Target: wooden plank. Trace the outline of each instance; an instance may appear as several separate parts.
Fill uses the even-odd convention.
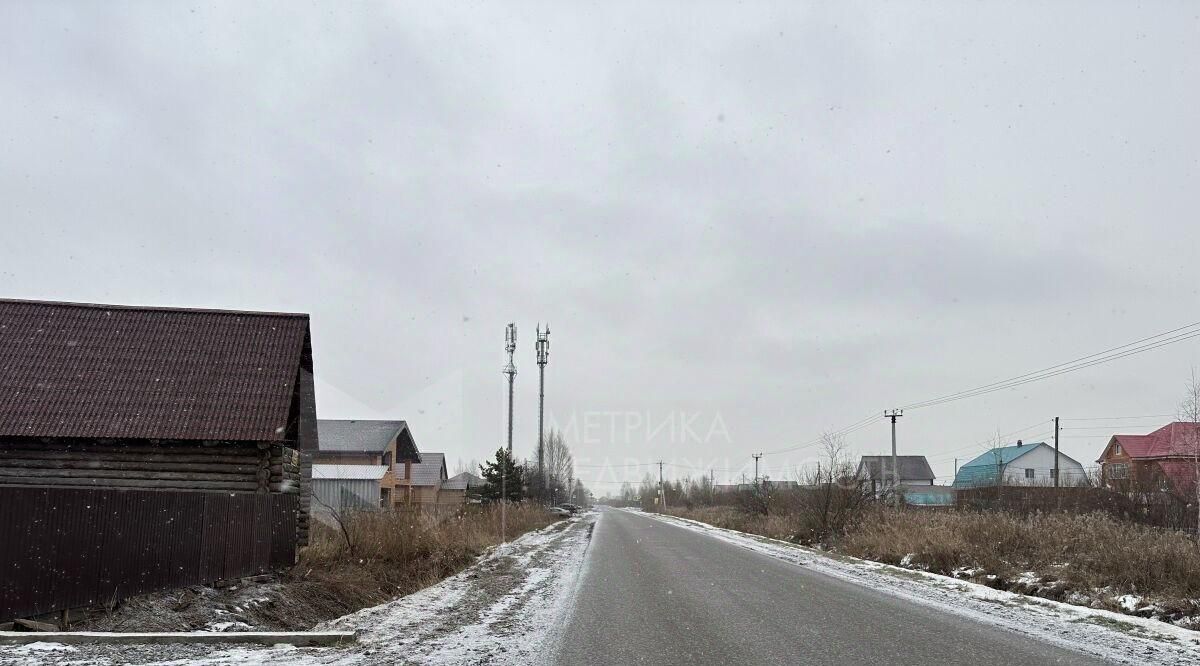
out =
[[[0,460],[9,459],[84,460],[128,461],[162,463],[189,463],[212,464],[230,463],[235,464],[257,464],[258,458],[253,455],[219,454],[159,453],[119,452],[93,452],[76,449],[68,451],[48,451],[21,449],[17,450],[0,450]]]
[[[11,469],[0,467],[0,477],[10,476],[64,478],[108,478],[115,479],[196,480],[219,481],[253,481],[256,477],[252,474],[238,474],[148,471],[69,469],[37,469],[29,468]]]
[[[61,487],[92,488],[165,489],[190,490],[212,490],[253,491],[257,489],[257,485],[254,481],[248,482],[174,480],[142,480],[30,477],[0,476],[0,484],[42,487],[48,486]]]
[[[74,469],[101,470],[130,470],[193,472],[211,472],[237,474],[255,474],[260,468],[254,464],[214,464],[134,461],[87,460],[40,459],[0,458],[0,468]]]
[[[19,645],[37,642],[48,642],[73,645],[92,644],[256,644],[265,645],[286,644],[303,647],[324,647],[348,644],[357,642],[357,633],[344,631],[302,632],[148,632],[126,633],[92,632],[19,632],[6,631],[0,633],[0,645]]]
[[[93,439],[34,439],[9,437],[0,439],[0,448],[13,449],[30,449],[46,451],[57,449],[73,449],[163,451],[181,450],[212,451],[236,450],[258,452],[258,445],[253,442],[206,442],[199,440],[192,442],[185,440],[169,440],[169,442],[147,442],[143,439],[120,440],[120,442],[103,442]]]

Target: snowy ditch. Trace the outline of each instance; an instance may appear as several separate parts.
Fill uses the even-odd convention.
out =
[[[817,550],[787,542],[721,528],[685,518],[626,509],[632,513],[694,531],[834,577],[857,583],[906,600],[995,625],[1054,644],[1119,663],[1130,664],[1200,664],[1200,633],[1156,620],[1070,604],[996,589],[969,581]],[[1138,609],[1141,599],[1131,596],[1122,602]],[[979,571],[963,570],[957,574],[965,577],[977,575]],[[1027,576],[1032,580],[1038,576],[1030,571]]]
[[[19,646],[0,646],[0,666],[32,666],[36,664],[160,664],[201,666],[266,664],[343,665],[412,663],[433,664],[532,664],[545,659],[567,616],[590,538],[596,514],[586,514],[524,535],[494,548],[465,570],[416,593],[318,625],[317,631],[358,631],[358,643],[346,647],[300,648],[291,646],[137,645],[65,645],[54,643],[36,643]]]

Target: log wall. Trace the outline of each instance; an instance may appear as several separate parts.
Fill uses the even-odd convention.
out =
[[[34,485],[38,486],[251,492],[299,493],[301,474],[300,457],[295,450],[278,444],[233,442],[116,442],[3,438],[0,442],[0,485]]]

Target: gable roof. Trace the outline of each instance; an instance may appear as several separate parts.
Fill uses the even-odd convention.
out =
[[[1042,446],[1049,446],[1044,442],[1036,442],[993,448],[979,455],[961,466],[959,470],[969,467],[994,467],[998,465],[1006,465],[1035,449]],[[1065,454],[1060,452],[1060,456],[1066,458]]]
[[[358,453],[379,453],[385,450],[393,439],[397,439],[397,456],[399,463],[406,460],[417,462],[421,459],[406,422],[402,420],[338,420],[318,419],[319,452]]]
[[[288,439],[293,395],[302,364],[310,371],[309,315],[65,303],[0,299],[0,436],[280,441]]]
[[[312,469],[312,478],[316,480],[370,480],[377,481],[383,478],[389,469],[387,465],[339,465],[313,464]]]
[[[932,480],[936,478],[925,456],[921,455],[896,456],[901,480]],[[861,456],[858,472],[859,478],[878,480],[890,480],[892,473],[891,455]]]
[[[462,472],[444,481],[441,485],[442,490],[464,490],[471,488],[481,487],[486,484],[485,480],[469,472]]]
[[[1192,456],[1200,444],[1200,423],[1190,422],[1172,422],[1146,435],[1114,435],[1109,445],[1115,440],[1131,458],[1140,459],[1179,456]]]
[[[995,485],[1000,478],[1004,468],[1028,453],[1043,447],[1053,450],[1052,446],[1044,442],[1034,442],[1025,444],[993,448],[981,454],[959,467],[953,483],[955,488],[966,488]],[[1079,465],[1078,461],[1059,451],[1059,467]]]
[[[448,478],[443,453],[433,453],[427,452],[422,454],[420,463],[414,463],[411,467],[411,485],[416,486],[438,486]]]

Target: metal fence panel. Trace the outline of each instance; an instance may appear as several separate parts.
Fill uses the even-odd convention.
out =
[[[165,589],[251,575],[293,564],[297,545],[297,496],[293,494],[252,494],[0,486],[0,591],[0,621],[78,607],[106,604],[122,598]]]

